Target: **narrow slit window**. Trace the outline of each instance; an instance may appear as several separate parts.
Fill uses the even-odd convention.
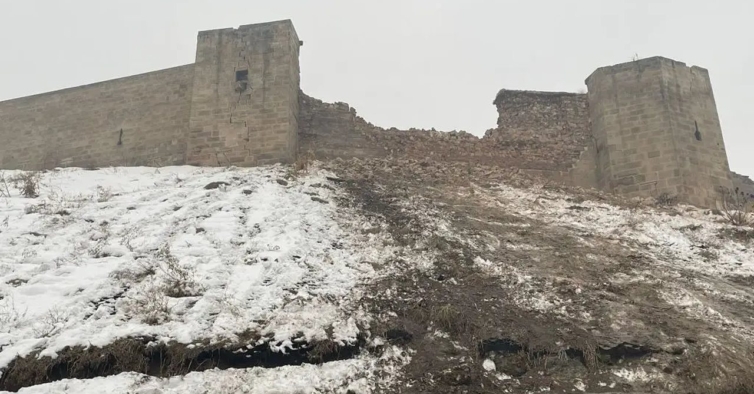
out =
[[[694,135],[697,141],[701,141],[702,139],[701,133],[699,130],[697,121],[695,121],[695,131]]]

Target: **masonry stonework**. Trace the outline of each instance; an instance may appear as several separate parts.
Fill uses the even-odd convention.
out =
[[[650,197],[668,193],[696,206],[715,206],[718,187],[737,188],[754,194],[754,181],[730,172],[708,71],[664,58],[656,57],[598,69],[586,80],[588,94],[500,90],[493,103],[498,109],[497,126],[480,138],[462,131],[444,132],[433,130],[382,128],[365,121],[346,103],[325,103],[300,92],[299,48],[302,44],[290,20],[199,32],[195,64],[44,94],[0,102],[0,168],[38,170],[66,166],[162,165],[247,166],[294,161],[300,152],[311,153],[318,159],[397,157],[507,167],[576,186],[596,188],[632,196]]]
[[[487,131],[485,138],[503,150],[521,152],[526,155],[527,168],[546,170],[559,170],[575,164],[585,146],[589,143],[591,136],[587,98],[586,94],[546,92],[516,91],[504,89],[498,93],[493,103],[497,107],[498,113],[497,128]]]
[[[180,164],[184,162],[193,73],[193,64],[180,67],[13,100],[0,102],[0,166],[5,169],[26,169],[33,170],[66,166],[88,167],[118,165],[157,165]]]
[[[291,21],[278,22],[243,26],[237,29],[227,29],[199,32],[198,39],[188,136],[187,163],[197,165],[254,165],[294,161],[297,149],[297,126],[299,82],[299,50],[300,42]]]
[[[642,196],[665,193],[681,197],[686,202],[703,206],[713,206],[718,198],[716,190],[720,187],[731,188],[730,172],[708,71],[697,67],[688,67],[683,63],[660,57],[655,57],[598,69],[587,80],[593,134],[596,140],[598,185],[603,189],[631,196]]]

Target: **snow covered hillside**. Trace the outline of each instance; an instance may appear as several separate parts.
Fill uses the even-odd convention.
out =
[[[176,167],[168,168],[112,168],[93,171],[62,169],[42,174],[39,198],[23,198],[10,186],[11,197],[0,199],[0,369],[5,369],[17,358],[30,355],[55,357],[66,348],[105,347],[125,338],[148,338],[148,345],[178,343],[189,349],[245,340],[283,354],[320,342],[338,349],[374,339],[362,337],[370,319],[352,300],[359,297],[359,286],[377,275],[371,263],[390,259],[391,253],[355,212],[337,209],[332,200],[338,196],[322,170],[297,180],[282,180],[286,168],[229,169]],[[360,384],[357,376],[368,375],[372,361],[364,357],[324,367],[304,367],[313,380],[303,382],[301,387]],[[109,392],[126,392],[137,379],[130,375],[111,380]],[[216,371],[212,377],[193,376],[196,381],[221,379]],[[97,381],[91,388],[100,393],[102,383]],[[348,372],[359,365],[359,375]],[[175,392],[192,392],[184,387]],[[78,387],[69,392],[86,392]]]
[[[754,228],[730,225],[718,212],[648,200],[626,200],[598,192],[554,186],[505,169],[411,160],[355,160],[319,163],[302,172],[283,165],[248,169],[179,167],[153,168],[61,169],[35,174],[5,171],[0,178],[0,389],[35,394],[66,393],[240,393],[311,394],[584,392],[733,393],[754,386]],[[27,198],[9,180],[22,174],[39,178],[39,196]]]

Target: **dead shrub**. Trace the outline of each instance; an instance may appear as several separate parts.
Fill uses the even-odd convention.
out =
[[[124,284],[129,284],[138,283],[142,281],[148,277],[153,276],[157,273],[154,267],[146,265],[141,265],[135,268],[129,268],[112,272],[110,275],[112,278]]]
[[[295,161],[289,169],[286,175],[286,177],[290,179],[294,179],[303,174],[308,174],[311,166],[315,160],[314,152],[310,150],[304,153],[300,152],[297,157]]]
[[[307,354],[307,358],[311,361],[315,363],[321,363],[325,362],[327,358],[331,356],[337,352],[339,347],[337,343],[331,340],[324,340],[316,343]]]
[[[39,196],[39,190],[41,175],[41,173],[34,171],[20,173],[10,179],[13,185],[21,194],[23,196],[27,198],[35,198]]]
[[[10,182],[8,178],[7,179],[4,173],[0,173],[0,197],[4,197],[7,198],[11,197],[10,186]]]
[[[27,311],[19,312],[15,304],[13,297],[0,294],[0,332],[14,329],[19,322],[25,317]]]
[[[33,325],[32,330],[36,337],[41,338],[49,337],[53,334],[67,322],[69,315],[65,311],[58,308],[53,308],[44,315],[41,320]]]
[[[657,206],[666,207],[676,205],[678,201],[678,197],[670,194],[666,192],[659,194],[655,199],[655,203]]]
[[[110,188],[106,188],[101,186],[97,186],[96,192],[96,196],[97,202],[106,202],[110,200],[113,195],[113,194]]]
[[[161,267],[162,271],[165,276],[165,282],[163,288],[164,294],[170,297],[177,298],[197,296],[201,293],[201,289],[194,279],[194,270],[190,268],[182,266],[179,261],[171,252],[168,244],[164,244],[158,251],[157,256],[160,262],[164,263],[164,267]]]
[[[735,226],[754,226],[754,218],[752,212],[754,209],[754,200],[743,191],[737,187],[733,190],[722,188],[718,189],[721,212],[728,222]]]
[[[168,304],[168,300],[161,288],[154,286],[146,286],[141,293],[136,295],[125,304],[124,312],[129,316],[137,318],[142,322],[149,325],[159,325],[169,320],[170,314],[170,309]]]
[[[713,249],[709,248],[703,248],[699,253],[700,257],[702,257],[705,262],[712,262],[717,260],[719,256],[718,252]]]
[[[430,319],[440,328],[451,334],[459,334],[465,332],[467,328],[467,321],[461,312],[456,309],[453,305],[448,304],[438,307],[432,308],[430,315]]]

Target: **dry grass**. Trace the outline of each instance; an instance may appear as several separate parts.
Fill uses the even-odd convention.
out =
[[[190,297],[199,295],[202,291],[200,287],[196,282],[194,278],[194,270],[188,267],[184,267],[180,262],[170,251],[169,245],[165,244],[158,250],[157,257],[160,262],[165,264],[160,267],[165,277],[165,282],[163,287],[163,291],[166,296],[175,298]]]
[[[733,226],[754,226],[754,202],[752,198],[738,188],[732,190],[721,188],[718,191],[720,197],[719,200],[722,214]]]
[[[139,266],[135,268],[129,268],[112,272],[110,276],[123,284],[128,284],[128,285],[142,282],[143,280],[156,274],[156,271],[154,267],[145,264]]]
[[[44,338],[49,337],[54,334],[57,330],[63,326],[68,319],[69,315],[67,312],[58,308],[53,308],[47,312],[39,322],[35,323],[32,330],[35,336],[39,338]]]
[[[28,214],[37,213],[44,215],[58,215],[65,216],[69,214],[71,210],[78,209],[90,201],[90,197],[82,195],[68,195],[59,190],[55,190],[51,188],[46,196],[44,200],[34,205],[27,206],[24,212]]]
[[[290,166],[285,178],[294,179],[303,174],[308,174],[312,165],[316,158],[313,152],[310,150],[306,152],[300,152],[297,157],[294,163]]]
[[[16,306],[13,297],[0,294],[0,331],[9,330],[15,328],[18,323],[25,317],[27,311],[20,312]]]
[[[108,201],[112,198],[113,194],[110,188],[106,188],[98,185],[96,191],[96,198],[97,202],[106,202]]]
[[[662,193],[655,198],[655,204],[658,206],[666,207],[668,206],[672,206],[677,204],[678,200],[677,196],[675,196],[665,192],[666,193]]]
[[[754,376],[747,376],[742,380],[734,381],[736,382],[727,383],[720,387],[716,389],[714,389],[713,394],[754,394]]]
[[[468,327],[467,321],[461,312],[452,305],[448,304],[438,307],[432,308],[430,312],[430,320],[439,328],[451,334],[460,334],[466,332]]]
[[[307,354],[309,360],[315,363],[322,363],[330,356],[336,353],[339,347],[337,343],[331,340],[324,340],[316,343]]]
[[[27,198],[35,198],[39,196],[41,173],[34,171],[29,171],[18,174],[10,179],[10,180],[13,185],[21,194],[23,196]]]
[[[712,262],[716,261],[719,257],[719,253],[715,250],[710,248],[705,248],[700,251],[699,254],[704,260],[706,262]]]
[[[124,308],[124,312],[131,317],[137,318],[142,322],[149,325],[159,325],[169,320],[170,316],[170,310],[167,297],[163,294],[162,289],[156,286],[146,286],[142,292],[127,302]]]
[[[10,198],[11,197],[10,186],[11,181],[6,177],[4,173],[0,173],[0,197]]]

